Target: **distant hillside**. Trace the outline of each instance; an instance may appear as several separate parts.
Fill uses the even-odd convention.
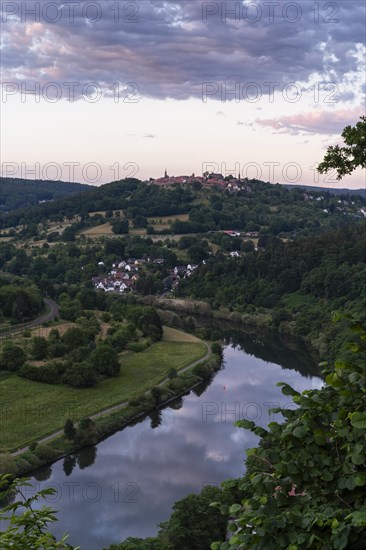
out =
[[[346,224],[364,219],[364,210],[366,199],[353,195],[352,200],[345,198],[339,198],[329,193],[314,191],[307,193],[297,187],[288,188],[281,185],[275,185],[257,180],[250,180],[241,183],[242,187],[221,189],[218,185],[206,186],[174,183],[170,186],[153,185],[131,178],[91,188],[87,192],[81,193],[52,202],[17,210],[8,214],[2,213],[1,220],[4,228],[22,225],[26,235],[36,232],[35,224],[67,220],[72,221],[75,215],[79,217],[63,236],[69,238],[71,232],[73,239],[82,230],[114,221],[116,232],[122,231],[114,217],[114,210],[120,216],[121,210],[130,223],[130,228],[139,229],[139,234],[152,234],[157,230],[163,231],[159,234],[200,234],[227,230],[244,231],[253,234],[270,234],[283,237],[295,238],[338,228]],[[152,219],[161,217],[172,218],[160,230]],[[236,243],[226,235],[226,240],[230,241],[230,247]],[[181,215],[185,215],[185,219],[173,219]]]
[[[11,212],[18,209],[27,207],[37,205],[43,202],[53,201],[78,193],[90,190],[92,186],[82,184],[59,181],[37,180],[10,178],[0,178],[0,210],[3,212]]]
[[[1,216],[3,225],[7,227],[15,226],[22,220],[38,223],[50,219],[61,220],[65,217],[72,217],[76,215],[84,216],[90,212],[100,211],[112,209],[123,209],[133,208],[136,214],[153,216],[158,215],[172,215],[187,212],[194,196],[190,190],[181,188],[169,189],[146,185],[134,178],[117,181],[97,187],[87,187],[86,192],[76,194],[71,197],[65,197],[59,200],[21,209]]]
[[[308,193],[314,192],[318,192],[329,193],[333,195],[338,195],[361,196],[366,199],[366,186],[364,189],[360,188],[360,189],[336,188],[325,187],[313,186],[300,185],[292,184],[284,184],[285,187],[289,189],[296,187],[301,189]]]

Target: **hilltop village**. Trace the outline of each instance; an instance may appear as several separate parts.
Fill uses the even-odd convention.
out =
[[[143,183],[165,186],[163,185],[182,184],[198,184],[208,187],[217,186],[221,188],[236,191],[243,190],[250,191],[250,187],[246,184],[250,181],[246,178],[241,178],[239,173],[237,177],[235,177],[231,174],[227,176],[224,176],[220,173],[204,172],[202,176],[196,176],[193,172],[191,176],[182,175],[180,176],[169,176],[166,170],[165,171],[164,176],[156,179],[151,178]]]

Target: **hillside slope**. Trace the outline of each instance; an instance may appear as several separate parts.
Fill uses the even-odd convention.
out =
[[[85,184],[58,181],[38,180],[11,178],[1,178],[0,183],[1,192],[0,195],[0,210],[4,212],[11,212],[17,209],[37,205],[44,201],[54,201],[73,194],[88,191],[93,187]]]

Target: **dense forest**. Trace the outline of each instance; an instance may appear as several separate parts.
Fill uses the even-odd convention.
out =
[[[207,301],[215,308],[225,306],[235,311],[251,313],[260,308],[271,309],[274,326],[290,329],[300,336],[311,335],[318,335],[322,328],[328,326],[331,311],[338,309],[354,313],[361,321],[366,321],[366,224],[362,223],[314,237],[285,242],[275,236],[262,236],[258,242],[258,251],[250,252],[239,258],[229,258],[220,252],[206,260],[190,278],[181,282],[177,291],[178,296],[198,299]]]
[[[59,181],[37,180],[14,178],[1,178],[0,184],[1,186],[0,207],[0,211],[5,212],[11,212],[15,210],[39,204],[44,201],[54,201],[70,195],[72,195],[90,190],[92,187],[85,184],[74,183]]]

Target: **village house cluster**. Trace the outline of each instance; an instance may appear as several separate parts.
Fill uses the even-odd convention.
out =
[[[201,176],[196,176],[194,173],[190,176],[168,176],[166,169],[163,177],[155,179],[152,178],[144,183],[160,185],[170,185],[175,183],[184,184],[200,183],[204,187],[218,186],[224,189],[227,189],[233,192],[244,190],[251,191],[250,187],[247,184],[249,178],[241,178],[239,174],[236,179],[233,175],[226,177],[219,173],[212,173],[206,172]]]
[[[134,259],[130,258],[125,261],[120,261],[112,264],[112,268],[108,275],[95,277],[92,278],[92,283],[95,289],[107,292],[118,292],[123,293],[136,291],[136,283],[144,269],[149,263],[159,267],[167,262],[164,258],[159,258],[152,260],[149,258]],[[180,265],[168,270],[168,275],[164,280],[164,292],[168,292],[174,290],[179,283],[180,279],[190,277],[194,270],[198,268],[198,264],[190,264],[186,265]],[[98,264],[101,269],[105,264],[101,260]]]
[[[137,260],[133,259],[129,259],[126,261],[122,261],[112,264],[112,268],[107,276],[97,277],[92,277],[92,282],[95,288],[107,292],[113,292],[120,291],[118,292],[134,291],[136,283],[139,277],[139,267],[146,264],[147,260],[141,259]],[[97,264],[101,267],[105,265],[102,261]]]
[[[224,176],[220,173],[206,172],[201,176],[196,176],[194,173],[190,176],[169,176],[166,169],[164,176],[156,179],[152,178],[144,182],[148,184],[165,185],[170,185],[175,183],[184,184],[190,184],[199,183],[204,187],[211,187],[216,186],[234,193],[241,191],[245,191],[251,194],[251,189],[248,177],[242,178],[239,173],[237,177],[232,175]],[[350,214],[359,217],[366,217],[366,209],[359,210],[355,215],[352,208],[356,202],[349,200],[338,200],[338,205],[337,210],[342,211],[344,215]],[[324,196],[315,197],[311,194],[304,191],[303,196],[305,201],[312,201],[319,202],[325,200]],[[323,209],[324,213],[329,213],[327,209]]]

